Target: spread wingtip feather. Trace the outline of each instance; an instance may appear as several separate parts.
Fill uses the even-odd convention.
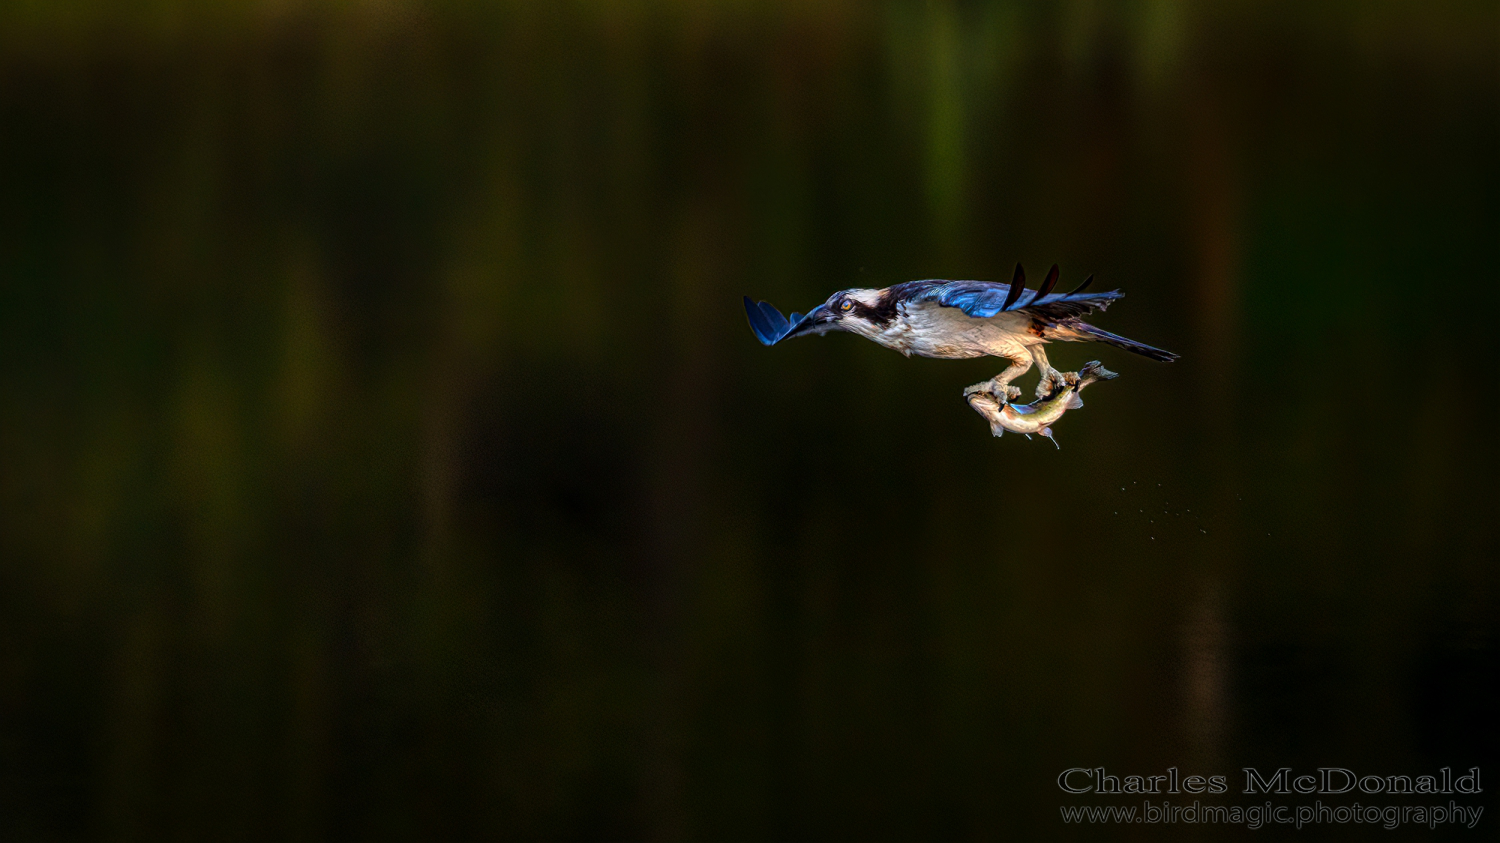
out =
[[[1081,293],[1089,287],[1093,280],[1094,277],[1091,273],[1079,286],[1066,295],[1071,296]]]
[[[1042,300],[1045,296],[1049,294],[1056,285],[1060,272],[1058,264],[1053,264],[1042,284],[1034,296],[1030,299],[1029,304],[1034,304]]]
[[[1019,298],[1024,288],[1025,280],[1024,271],[1021,264],[1017,263],[1012,282],[1008,291],[1001,309],[1003,311],[1009,311]]]

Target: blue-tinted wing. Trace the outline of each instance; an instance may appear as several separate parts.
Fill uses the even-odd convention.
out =
[[[1024,273],[1018,264],[1013,282],[925,280],[898,285],[893,290],[902,299],[909,301],[932,301],[942,306],[957,308],[972,318],[989,318],[1007,311],[1028,313],[1045,319],[1060,320],[1084,316],[1096,309],[1104,309],[1111,302],[1123,296],[1119,290],[1089,294],[1084,292],[1092,276],[1070,294],[1050,294],[1059,279],[1055,265],[1039,290],[1031,294],[1024,287]]]
[[[953,282],[935,299],[943,306],[958,308],[968,315],[975,318],[986,318],[994,316],[1009,308],[1007,301],[1011,289],[1021,290],[1025,288],[1016,286],[986,282]]]
[[[949,281],[934,280],[915,282],[897,286],[911,288],[903,297],[910,301],[931,301],[945,307],[958,308],[972,318],[990,318],[1006,310],[1012,285],[997,282],[979,281]],[[1014,287],[1019,294],[1022,288]]]

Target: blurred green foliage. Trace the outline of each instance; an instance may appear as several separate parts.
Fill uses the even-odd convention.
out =
[[[1146,775],[1330,764],[1409,775],[1496,761],[1496,576],[1493,318],[1500,211],[1500,24],[1493,3],[428,3],[12,3],[0,9],[0,654],[0,833],[13,838],[1072,838],[1131,830],[1061,826],[1056,774],[1073,765]],[[911,361],[846,336],[761,349],[743,323],[741,293],[802,310],[837,289],[929,277],[1006,278],[1016,260],[1130,294],[1098,324],[1185,355],[1171,367],[1079,345],[1051,353],[1067,369],[1097,356],[1121,373],[1047,442],[990,438],[959,390],[998,371],[994,361]],[[1234,829],[1166,827],[1151,836],[1236,836]]]

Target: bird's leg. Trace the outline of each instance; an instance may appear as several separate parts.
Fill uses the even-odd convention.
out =
[[[965,397],[977,393],[987,392],[1003,405],[1019,397],[1020,389],[1010,385],[1011,381],[1027,372],[1032,367],[1032,359],[1025,352],[1005,357],[1012,363],[1004,371],[990,380],[969,386],[964,391]]]
[[[1036,388],[1036,397],[1045,398],[1051,395],[1063,382],[1063,374],[1057,370],[1051,367],[1042,344],[1035,344],[1028,349],[1033,360],[1040,369],[1041,375],[1039,382]]]

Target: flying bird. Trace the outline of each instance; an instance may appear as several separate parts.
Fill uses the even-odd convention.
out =
[[[1088,293],[1092,275],[1069,294],[1053,294],[1060,270],[1054,264],[1038,290],[1026,289],[1023,269],[1018,263],[1012,282],[915,280],[880,289],[848,289],[836,293],[805,315],[793,312],[788,318],[768,303],[744,299],[751,328],[761,343],[770,346],[788,338],[846,330],[904,354],[943,359],[964,359],[986,356],[1004,357],[1010,365],[994,378],[966,388],[963,394],[988,393],[1003,405],[1020,396],[1020,390],[1010,384],[1036,364],[1043,375],[1035,393],[1040,397],[1050,393],[1063,377],[1048,361],[1043,346],[1052,341],[1101,342],[1163,362],[1173,362],[1179,355],[1098,329],[1081,318],[1124,296],[1120,290]]]

